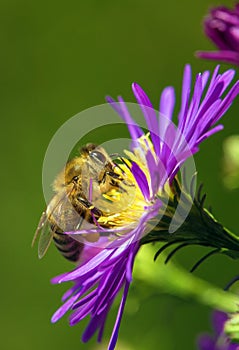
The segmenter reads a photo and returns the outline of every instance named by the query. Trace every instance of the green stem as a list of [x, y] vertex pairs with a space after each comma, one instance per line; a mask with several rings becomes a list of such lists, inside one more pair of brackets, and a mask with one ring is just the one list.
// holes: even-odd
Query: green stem
[[239, 312], [239, 296], [236, 295], [230, 292], [226, 292], [199, 278], [172, 263], [166, 266], [153, 262], [153, 252], [152, 247], [144, 246], [138, 254], [134, 270], [134, 274], [135, 278], [149, 284], [163, 293], [167, 293], [187, 300], [192, 300], [210, 307], [216, 309], [226, 312]]

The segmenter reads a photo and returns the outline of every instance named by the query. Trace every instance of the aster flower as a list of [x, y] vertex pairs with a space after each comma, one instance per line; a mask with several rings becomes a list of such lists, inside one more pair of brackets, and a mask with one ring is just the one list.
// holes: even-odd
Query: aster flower
[[[116, 296], [123, 290], [122, 297], [108, 349], [114, 349], [118, 335], [120, 323], [132, 277], [133, 266], [136, 255], [142, 244], [154, 241], [166, 241], [170, 243], [180, 242], [213, 246], [231, 256], [238, 255], [239, 247], [238, 240], [228, 231], [215, 221], [210, 214], [202, 208], [203, 200], [199, 197], [197, 202], [189, 195], [184, 195], [180, 185], [175, 177], [185, 160], [198, 151], [198, 147], [201, 142], [216, 132], [222, 129], [222, 125], [215, 125], [228, 109], [239, 92], [239, 82], [235, 83], [226, 94], [225, 90], [230, 86], [235, 71], [229, 70], [222, 74], [218, 74], [219, 66], [215, 70], [209, 82], [209, 71], [197, 75], [193, 90], [191, 93], [191, 70], [188, 64], [184, 73], [182, 90], [181, 107], [178, 117], [178, 128], [172, 122], [175, 98], [173, 87], [167, 87], [162, 93], [160, 101], [160, 116], [155, 112], [148, 97], [139, 85], [133, 83], [133, 91], [139, 106], [143, 113], [149, 131], [146, 135], [140, 126], [135, 122], [130, 114], [126, 104], [120, 96], [117, 103], [109, 96], [107, 100], [125, 122], [128, 128], [132, 139], [131, 150], [126, 152], [126, 157], [120, 158], [122, 164], [114, 169], [124, 178], [125, 186], [130, 183], [126, 191], [105, 195], [109, 206], [114, 206], [116, 201], [117, 212], [110, 210], [100, 217], [91, 228], [66, 233], [76, 238], [80, 235], [99, 234], [99, 240], [85, 247], [89, 252], [87, 259], [83, 258], [81, 264], [71, 271], [54, 278], [52, 283], [60, 283], [70, 281], [74, 282], [74, 286], [62, 297], [64, 303], [52, 318], [52, 322], [57, 322], [68, 310], [73, 310], [70, 319], [70, 324], [75, 325], [87, 316], [90, 316], [90, 321], [82, 337], [82, 341], [88, 341], [98, 330], [98, 340], [101, 340], [107, 315]], [[170, 232], [170, 224], [173, 217], [180, 216], [174, 223], [177, 228], [182, 216], [184, 221], [188, 212], [195, 219], [186, 221], [183, 229]], [[183, 204], [178, 213], [177, 206], [182, 199]], [[205, 219], [208, 226], [205, 230]], [[187, 211], [188, 205], [192, 210]], [[127, 195], [130, 199], [127, 204]], [[199, 235], [204, 232], [203, 238]]]
[[213, 315], [212, 316], [212, 321], [213, 329], [215, 334], [216, 335], [212, 336], [208, 334], [201, 335], [198, 340], [198, 348], [201, 350], [237, 350], [239, 349], [239, 345], [235, 343], [232, 342], [227, 336], [224, 331], [224, 327], [226, 322], [228, 319], [228, 317], [226, 313], [219, 311], [214, 311]]
[[204, 29], [205, 33], [213, 42], [217, 47], [219, 51], [211, 52], [200, 51], [196, 53], [198, 57], [207, 59], [216, 60], [227, 62], [231, 64], [239, 65], [239, 4], [236, 4], [234, 9], [229, 9], [223, 6], [216, 7], [211, 9], [210, 14], [205, 18], [204, 25]]

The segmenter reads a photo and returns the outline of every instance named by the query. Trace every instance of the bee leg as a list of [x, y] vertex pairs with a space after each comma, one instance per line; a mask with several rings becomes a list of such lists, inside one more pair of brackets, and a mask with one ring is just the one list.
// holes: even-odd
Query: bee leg
[[95, 218], [99, 218], [103, 214], [101, 210], [97, 208], [90, 202], [86, 199], [84, 198], [79, 196], [78, 199], [82, 205], [84, 205], [87, 210], [88, 208], [91, 212], [95, 217]]
[[118, 174], [112, 171], [108, 171], [107, 173], [106, 171], [106, 175], [108, 175], [113, 178], [116, 179], [120, 179], [121, 181], [121, 176]]

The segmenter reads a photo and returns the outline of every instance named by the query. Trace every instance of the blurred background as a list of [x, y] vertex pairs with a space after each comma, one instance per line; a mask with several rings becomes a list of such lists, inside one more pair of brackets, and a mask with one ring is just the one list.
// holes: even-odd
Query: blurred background
[[[61, 294], [70, 286], [64, 285], [52, 286], [49, 279], [72, 268], [71, 264], [64, 260], [52, 245], [42, 262], [38, 260], [36, 247], [31, 250], [31, 241], [45, 204], [41, 186], [42, 164], [47, 147], [56, 130], [73, 115], [89, 107], [104, 103], [105, 95], [116, 96], [120, 93], [128, 102], [135, 102], [131, 90], [131, 82], [136, 81], [144, 87], [157, 109], [161, 90], [168, 85], [176, 86], [178, 108], [180, 100], [181, 80], [185, 63], [192, 63], [193, 74], [206, 69], [214, 69], [215, 63], [195, 59], [194, 52], [199, 49], [210, 49], [214, 47], [203, 34], [202, 19], [210, 7], [222, 2], [202, 0], [160, 1], [153, 0], [89, 1], [32, 1], [0, 0], [1, 73], [0, 78], [1, 105], [1, 157], [2, 161], [1, 182], [1, 267], [1, 303], [0, 322], [2, 348], [6, 350], [15, 349], [76, 349], [95, 350], [106, 349], [116, 313], [116, 306], [108, 319], [103, 343], [97, 346], [95, 338], [87, 344], [82, 344], [80, 338], [86, 322], [72, 328], [68, 326], [66, 317], [53, 326], [50, 322], [51, 316], [60, 305]], [[185, 302], [152, 289], [134, 280], [123, 318], [117, 350], [146, 350], [160, 349], [167, 350], [196, 349], [195, 338], [198, 333], [210, 329], [210, 309], [192, 302]], [[223, 119], [225, 129], [202, 144], [195, 159], [200, 181], [204, 183], [204, 190], [208, 193], [207, 204], [212, 206], [214, 214], [227, 227], [239, 235], [238, 212], [238, 185], [225, 186], [224, 176], [223, 145], [227, 137], [239, 134], [239, 99]], [[195, 274], [223, 288], [233, 276], [239, 273], [239, 262], [230, 260], [223, 256], [214, 256], [198, 269]], [[197, 257], [201, 257], [205, 252], [204, 248], [187, 247], [173, 259], [189, 270]], [[155, 269], [167, 269], [162, 263], [155, 263]], [[234, 1], [223, 1], [224, 5], [231, 6]], [[221, 70], [227, 69], [228, 65], [222, 65]]]

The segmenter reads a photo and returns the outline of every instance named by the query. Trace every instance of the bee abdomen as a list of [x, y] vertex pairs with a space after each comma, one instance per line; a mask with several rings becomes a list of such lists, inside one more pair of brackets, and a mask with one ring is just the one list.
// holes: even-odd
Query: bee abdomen
[[67, 235], [59, 232], [54, 232], [53, 238], [56, 248], [61, 252], [62, 256], [71, 261], [74, 262], [78, 261], [84, 246], [84, 244], [75, 240]]

